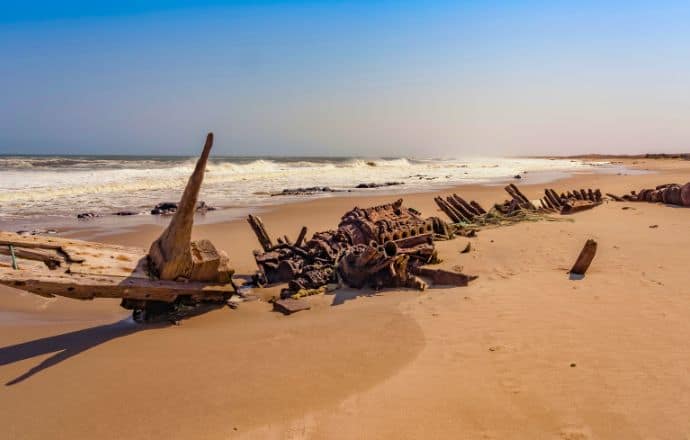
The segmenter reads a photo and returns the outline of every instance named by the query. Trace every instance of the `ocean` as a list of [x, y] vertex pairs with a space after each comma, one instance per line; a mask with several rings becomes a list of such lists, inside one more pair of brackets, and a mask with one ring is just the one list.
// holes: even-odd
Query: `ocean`
[[[244, 208], [289, 202], [306, 197], [327, 197], [335, 195], [380, 192], [398, 193], [422, 191], [466, 183], [487, 183], [509, 179], [526, 171], [530, 181], [538, 175], [550, 176], [609, 166], [605, 163], [565, 159], [507, 158], [435, 159], [387, 158], [378, 159], [295, 157], [215, 157], [210, 159], [200, 197], [208, 204], [219, 209]], [[106, 215], [125, 210], [146, 214], [158, 203], [178, 200], [196, 161], [196, 157], [87, 156], [0, 156], [0, 225], [18, 220], [75, 218], [78, 213], [91, 212]], [[274, 196], [284, 190], [314, 186], [327, 187], [338, 192], [324, 192], [303, 196]], [[362, 183], [383, 184], [394, 181], [400, 185], [378, 188], [355, 188]]]

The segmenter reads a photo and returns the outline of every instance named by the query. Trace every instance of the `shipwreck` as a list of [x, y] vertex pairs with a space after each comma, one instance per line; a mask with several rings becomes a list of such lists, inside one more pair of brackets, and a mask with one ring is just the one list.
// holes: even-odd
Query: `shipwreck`
[[168, 226], [148, 250], [140, 248], [44, 236], [27, 236], [0, 231], [0, 283], [46, 297], [60, 296], [83, 300], [97, 298], [122, 298], [121, 306], [132, 311], [134, 320], [140, 322], [173, 317], [181, 311], [195, 308], [203, 304], [224, 304], [236, 290], [231, 279], [233, 272], [229, 265], [228, 256], [207, 240], [191, 241], [191, 235], [198, 196], [213, 143], [213, 134], [209, 132], [200, 157], [184, 191], [177, 209]]
[[337, 229], [314, 233], [310, 239], [306, 240], [307, 228], [302, 227], [296, 240], [292, 242], [287, 236], [278, 238], [274, 243], [260, 218], [250, 214], [247, 219], [253, 229], [262, 248], [253, 252], [259, 270], [254, 276], [254, 283], [259, 286], [281, 283], [288, 283], [276, 305], [276, 309], [282, 311], [307, 306], [294, 301], [299, 298], [320, 292], [328, 284], [344, 285], [356, 288], [370, 287], [376, 290], [402, 287], [423, 290], [427, 287], [427, 280], [436, 285], [466, 286], [477, 277], [457, 272], [424, 267], [439, 262], [434, 241], [453, 239], [455, 229], [438, 217], [423, 218], [421, 213], [413, 208], [403, 206], [403, 199], [391, 203], [367, 208], [354, 208], [343, 215]]

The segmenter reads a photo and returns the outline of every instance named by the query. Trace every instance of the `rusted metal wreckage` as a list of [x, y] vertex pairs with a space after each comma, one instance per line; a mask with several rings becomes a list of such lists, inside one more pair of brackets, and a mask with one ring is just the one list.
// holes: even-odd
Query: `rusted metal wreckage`
[[[254, 253], [258, 269], [253, 281], [258, 286], [288, 282], [280, 297], [287, 301], [276, 308], [288, 312], [308, 308], [299, 298], [312, 294], [332, 282], [358, 288], [367, 286], [378, 290], [387, 287], [425, 289], [428, 281], [437, 285], [465, 286], [477, 277], [458, 272], [425, 267], [438, 261], [435, 241], [452, 239], [455, 235], [473, 236], [475, 229], [471, 226], [492, 215], [512, 216], [524, 211], [568, 214], [600, 205], [603, 201], [599, 190], [578, 190], [560, 194], [546, 188], [544, 198], [532, 202], [512, 183], [505, 188], [511, 198], [487, 211], [476, 201], [466, 201], [457, 194], [435, 200], [440, 209], [452, 220], [450, 224], [438, 217], [423, 217], [419, 211], [403, 205], [402, 198], [392, 203], [363, 209], [357, 207], [345, 213], [336, 229], [315, 233], [307, 240], [307, 228], [303, 227], [293, 243], [286, 235], [273, 242], [260, 217], [249, 215], [247, 219], [263, 249]], [[203, 304], [224, 305], [237, 290], [231, 279], [233, 273], [226, 254], [207, 240], [191, 241], [191, 235], [198, 197], [214, 136], [209, 134], [202, 152], [169, 225], [149, 249], [42, 236], [26, 236], [0, 231], [0, 283], [47, 297], [62, 296], [76, 299], [121, 298], [123, 308], [133, 310], [134, 319], [139, 322], [164, 318], [173, 319], [182, 311], [189, 313]]]
[[681, 185], [675, 183], [659, 185], [652, 189], [643, 189], [638, 192], [633, 191], [629, 194], [621, 196], [617, 196], [613, 194], [606, 194], [616, 201], [643, 201], [653, 203], [663, 203], [677, 206], [690, 207], [690, 181], [687, 184]]
[[495, 212], [488, 212], [480, 204], [473, 200], [468, 202], [459, 195], [455, 193], [444, 198], [439, 196], [434, 199], [437, 205], [450, 219], [455, 224], [477, 224], [491, 216], [498, 214], [509, 217], [522, 212], [533, 212], [571, 214], [596, 207], [603, 203], [602, 192], [598, 189], [581, 189], [558, 193], [554, 190], [549, 188], [544, 190], [544, 197], [538, 200], [529, 200], [515, 184], [509, 184], [504, 189], [510, 195], [511, 199], [494, 205]]
[[226, 254], [218, 249], [208, 240], [191, 241], [191, 235], [196, 204], [213, 141], [213, 134], [209, 133], [201, 155], [183, 193], [177, 210], [168, 226], [148, 251], [140, 248], [43, 236], [24, 236], [14, 233], [0, 232], [0, 283], [47, 297], [62, 296], [77, 299], [108, 298], [122, 298], [121, 307], [132, 310], [136, 322], [169, 316], [185, 308], [193, 308], [205, 303], [223, 304], [235, 291], [231, 278], [233, 273]]
[[255, 251], [254, 256], [259, 269], [254, 278], [256, 285], [263, 285], [288, 282], [288, 286], [281, 294], [282, 299], [303, 296], [305, 291], [319, 288], [327, 284], [340, 282], [353, 288], [371, 287], [377, 289], [388, 287], [407, 287], [422, 290], [428, 285], [419, 277], [425, 277], [434, 284], [465, 286], [475, 277], [456, 272], [422, 267], [438, 261], [434, 241], [453, 239], [453, 228], [438, 217], [423, 218], [419, 212], [413, 208], [402, 206], [404, 202], [400, 199], [392, 203], [364, 209], [356, 207], [342, 217], [337, 229], [314, 233], [311, 239], [304, 241], [308, 230], [303, 226], [294, 244], [288, 237], [278, 238], [274, 245], [260, 217], [249, 215], [247, 219], [264, 251]]

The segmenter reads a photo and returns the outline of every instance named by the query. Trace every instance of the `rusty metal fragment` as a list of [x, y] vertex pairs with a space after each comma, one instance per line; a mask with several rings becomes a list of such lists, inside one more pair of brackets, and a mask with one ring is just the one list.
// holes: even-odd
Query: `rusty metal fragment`
[[632, 191], [628, 194], [619, 197], [612, 194], [606, 194], [616, 201], [644, 201], [654, 203], [663, 203], [677, 206], [690, 207], [690, 182], [683, 185], [674, 183], [659, 185], [653, 189], [645, 188], [638, 192]]

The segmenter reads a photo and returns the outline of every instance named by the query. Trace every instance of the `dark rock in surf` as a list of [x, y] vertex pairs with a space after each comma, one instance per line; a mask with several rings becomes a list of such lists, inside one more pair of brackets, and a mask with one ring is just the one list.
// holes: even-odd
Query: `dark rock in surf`
[[[151, 211], [151, 215], [170, 215], [174, 214], [177, 210], [179, 204], [172, 202], [163, 202], [155, 206]], [[203, 201], [199, 201], [196, 206], [196, 213], [205, 213], [208, 211], [212, 211], [217, 209], [208, 205]]]
[[361, 183], [354, 188], [361, 189], [376, 188], [393, 186], [404, 185], [404, 182], [387, 182], [383, 183]]
[[90, 219], [98, 217], [101, 217], [101, 215], [97, 213], [91, 212], [87, 212], [85, 213], [81, 213], [77, 215], [77, 218], [80, 219]]
[[339, 192], [342, 190], [337, 190], [326, 186], [322, 187], [314, 186], [316, 187], [296, 188], [291, 188], [283, 189], [283, 191], [278, 193], [271, 194], [271, 196], [295, 196], [310, 195], [318, 193], [335, 192]]

